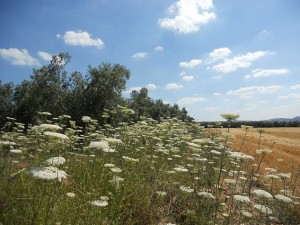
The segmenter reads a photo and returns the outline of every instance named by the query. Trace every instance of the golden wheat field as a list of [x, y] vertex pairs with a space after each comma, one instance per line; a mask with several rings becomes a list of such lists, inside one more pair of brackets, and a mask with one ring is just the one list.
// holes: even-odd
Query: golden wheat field
[[[271, 167], [280, 170], [284, 172], [295, 172], [296, 167], [300, 168], [300, 127], [295, 128], [253, 128], [249, 129], [245, 137], [245, 133], [245, 129], [241, 128], [234, 128], [230, 129], [230, 133], [234, 134], [236, 138], [232, 139], [233, 145], [233, 149], [237, 151], [241, 150], [242, 152], [254, 155], [259, 143], [260, 138], [260, 149], [265, 148], [271, 149], [272, 153], [265, 158], [264, 162], [263, 167]], [[261, 134], [261, 140], [258, 130], [264, 130]], [[245, 140], [243, 145], [242, 145], [244, 138]]]

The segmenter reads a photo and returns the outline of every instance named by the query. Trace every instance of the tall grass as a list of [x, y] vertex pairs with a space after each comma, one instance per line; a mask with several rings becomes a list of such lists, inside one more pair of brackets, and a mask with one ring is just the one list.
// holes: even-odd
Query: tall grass
[[4, 225], [11, 224], [123, 224], [266, 224], [280, 223], [287, 224], [299, 224], [299, 198], [292, 191], [295, 185], [290, 174], [283, 174], [278, 171], [268, 171], [268, 174], [259, 174], [259, 165], [268, 154], [245, 155], [239, 152], [233, 152], [230, 148], [230, 140], [234, 137], [229, 133], [207, 132], [197, 123], [182, 122], [177, 119], [163, 119], [160, 123], [148, 118], [136, 123], [129, 122], [132, 113], [122, 108], [124, 115], [129, 118], [126, 123], [119, 123], [116, 128], [107, 124], [102, 127], [89, 117], [83, 117], [84, 127], [79, 127], [66, 115], [50, 121], [48, 116], [43, 114], [40, 124], [36, 124], [24, 132], [24, 125], [10, 118], [1, 133], [0, 142], [0, 220]]

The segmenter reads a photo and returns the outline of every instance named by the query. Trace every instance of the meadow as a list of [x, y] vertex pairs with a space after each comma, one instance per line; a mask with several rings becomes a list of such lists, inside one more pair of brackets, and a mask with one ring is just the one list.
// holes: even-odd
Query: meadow
[[[54, 119], [50, 113], [42, 112], [38, 121], [25, 131], [24, 124], [16, 122], [14, 118], [7, 118], [7, 123], [2, 129], [0, 139], [0, 224], [53, 224], [57, 225], [72, 224], [117, 224], [121, 225], [146, 224], [152, 225], [193, 224], [300, 224], [299, 206], [300, 198], [296, 188], [299, 184], [298, 173], [299, 168], [296, 164], [293, 171], [282, 171], [272, 168], [262, 170], [265, 161], [273, 155], [272, 146], [261, 146], [250, 152], [243, 153], [238, 150], [233, 151], [234, 135], [222, 129], [206, 130], [196, 122], [183, 122], [176, 118], [162, 119], [160, 123], [150, 118], [144, 118], [136, 123], [131, 122], [132, 110], [119, 107], [127, 121], [118, 123], [114, 128], [108, 123], [101, 127], [94, 119], [83, 115], [81, 127], [66, 114]], [[241, 142], [242, 149], [246, 148], [247, 142]], [[109, 120], [109, 115], [104, 115]]]

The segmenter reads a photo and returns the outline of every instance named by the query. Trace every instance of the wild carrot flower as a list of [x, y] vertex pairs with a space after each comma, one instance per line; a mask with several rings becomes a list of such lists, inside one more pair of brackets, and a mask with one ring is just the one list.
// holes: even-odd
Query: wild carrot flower
[[182, 186], [178, 187], [181, 188], [179, 189], [185, 192], [190, 193], [194, 192], [194, 189], [192, 189], [188, 187], [184, 186]]
[[11, 148], [10, 153], [21, 154], [22, 152], [22, 150], [18, 149], [12, 149]]
[[252, 207], [254, 208], [261, 212], [261, 213], [268, 214], [272, 214], [273, 213], [271, 209], [268, 207], [263, 205], [257, 204]]
[[71, 192], [69, 192], [65, 194], [69, 197], [73, 197], [71, 198], [75, 197], [75, 193]]
[[40, 179], [49, 180], [58, 179], [59, 181], [63, 181], [61, 180], [68, 177], [67, 176], [66, 172], [55, 167], [51, 166], [47, 167], [33, 167], [30, 172], [31, 173], [33, 177]]
[[69, 139], [69, 137], [63, 134], [55, 132], [47, 131], [43, 133], [45, 134], [44, 135], [50, 138], [51, 139], [63, 140], [68, 141]]
[[272, 199], [273, 197], [270, 193], [264, 190], [258, 189], [256, 190], [255, 191], [254, 189], [253, 194], [259, 198], [261, 198]]
[[250, 197], [239, 195], [234, 195], [233, 198], [234, 201], [244, 203], [251, 203], [251, 202], [249, 198]]
[[207, 192], [198, 192], [197, 195], [200, 196], [210, 199], [214, 199], [215, 198], [211, 193]]
[[275, 199], [280, 200], [278, 201], [282, 201], [286, 203], [292, 203], [293, 202], [292, 199], [286, 196], [279, 194], [277, 195], [275, 195]]
[[60, 157], [52, 157], [47, 160], [46, 159], [47, 164], [55, 166], [56, 165], [61, 165], [65, 163], [66, 161], [67, 160], [63, 157], [59, 156]]

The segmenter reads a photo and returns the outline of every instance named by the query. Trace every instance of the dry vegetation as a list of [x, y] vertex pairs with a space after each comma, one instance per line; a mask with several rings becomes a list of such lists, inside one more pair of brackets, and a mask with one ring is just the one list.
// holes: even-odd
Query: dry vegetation
[[[300, 128], [263, 128], [262, 138], [261, 139], [260, 148], [269, 148], [274, 152], [266, 158], [264, 162], [263, 167], [272, 167], [284, 172], [290, 172], [295, 164], [300, 166]], [[241, 151], [248, 154], [253, 155], [255, 154], [255, 150], [258, 148], [259, 138], [260, 135], [257, 128], [249, 129], [247, 135]], [[230, 129], [230, 132], [235, 135], [236, 138], [232, 140], [233, 144], [233, 149], [237, 151], [239, 150], [242, 144], [245, 134], [245, 130], [241, 128]]]

